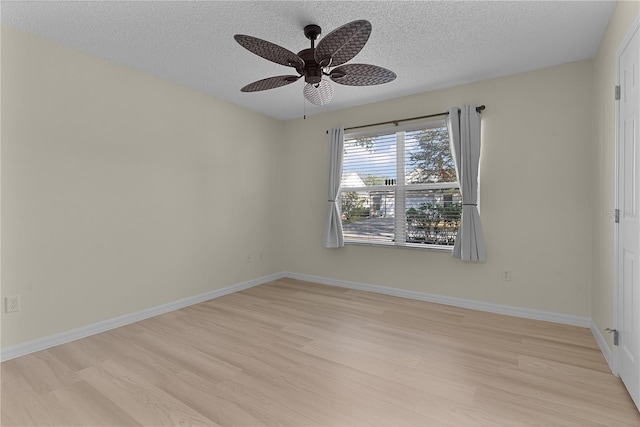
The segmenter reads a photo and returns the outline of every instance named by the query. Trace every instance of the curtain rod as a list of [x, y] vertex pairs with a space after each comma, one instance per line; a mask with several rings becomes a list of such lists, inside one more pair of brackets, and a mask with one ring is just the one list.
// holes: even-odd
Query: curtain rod
[[[344, 128], [345, 131], [350, 130], [381, 125], [388, 124], [393, 124], [397, 126], [400, 122], [436, 117], [450, 114], [449, 111], [445, 112], [416, 117], [401, 119], [389, 121], [357, 126], [346, 128]], [[484, 104], [480, 106], [476, 107], [476, 111], [479, 113], [486, 108]], [[328, 135], [328, 130], [326, 132]]]

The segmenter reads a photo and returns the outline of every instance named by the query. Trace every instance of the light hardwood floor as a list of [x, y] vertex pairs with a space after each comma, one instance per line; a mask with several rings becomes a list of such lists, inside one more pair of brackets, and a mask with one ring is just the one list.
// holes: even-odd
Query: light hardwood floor
[[282, 278], [277, 281], [2, 363], [1, 425], [123, 426], [127, 425], [322, 426], [640, 426], [640, 416], [619, 379], [613, 376], [588, 329], [510, 317]]

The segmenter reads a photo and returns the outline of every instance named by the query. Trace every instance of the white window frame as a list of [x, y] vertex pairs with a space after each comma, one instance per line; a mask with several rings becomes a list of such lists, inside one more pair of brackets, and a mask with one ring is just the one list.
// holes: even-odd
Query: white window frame
[[378, 246], [443, 251], [453, 252], [453, 245], [446, 245], [411, 243], [407, 243], [405, 230], [406, 216], [405, 196], [407, 191], [424, 190], [460, 189], [459, 181], [449, 182], [414, 184], [406, 185], [405, 180], [405, 136], [406, 132], [437, 128], [446, 127], [446, 121], [443, 119], [434, 121], [424, 122], [401, 126], [397, 126], [365, 131], [344, 133], [344, 140], [356, 138], [396, 134], [396, 186], [381, 185], [360, 187], [341, 187], [337, 197], [340, 201], [343, 192], [353, 192], [394, 191], [395, 203], [394, 242], [390, 242], [355, 240], [344, 237], [344, 243], [351, 245]]

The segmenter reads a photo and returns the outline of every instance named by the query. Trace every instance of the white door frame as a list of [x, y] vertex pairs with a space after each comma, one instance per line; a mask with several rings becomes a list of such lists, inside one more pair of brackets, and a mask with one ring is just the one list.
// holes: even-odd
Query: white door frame
[[[615, 331], [619, 328], [618, 319], [619, 308], [620, 273], [618, 269], [619, 253], [618, 247], [619, 243], [619, 228], [618, 224], [614, 222], [613, 228], [614, 232], [614, 261], [613, 312], [612, 327]], [[620, 166], [619, 162], [620, 138], [620, 129], [619, 125], [620, 115], [620, 102], [615, 101], [615, 120], [614, 124], [615, 140], [615, 150], [614, 205], [616, 209], [620, 209], [619, 190], [619, 178]], [[615, 86], [620, 86], [620, 69], [619, 64], [621, 56], [637, 31], [640, 31], [640, 15], [637, 15], [624, 38], [620, 44], [616, 53], [615, 60]], [[613, 345], [611, 367], [613, 374], [619, 376], [619, 360], [620, 354], [618, 346]], [[612, 87], [612, 96], [614, 95]]]

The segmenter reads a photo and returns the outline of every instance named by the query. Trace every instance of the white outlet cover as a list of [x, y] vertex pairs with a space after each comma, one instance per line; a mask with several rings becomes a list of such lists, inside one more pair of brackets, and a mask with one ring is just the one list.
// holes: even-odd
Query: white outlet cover
[[8, 313], [16, 312], [20, 310], [20, 296], [13, 296], [11, 297], [5, 297], [5, 312]]

